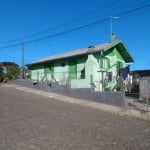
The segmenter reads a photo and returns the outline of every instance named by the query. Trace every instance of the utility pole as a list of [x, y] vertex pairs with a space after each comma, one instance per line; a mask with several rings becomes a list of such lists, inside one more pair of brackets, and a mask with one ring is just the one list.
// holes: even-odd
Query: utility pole
[[21, 74], [21, 78], [24, 79], [24, 43], [22, 43], [22, 65]]

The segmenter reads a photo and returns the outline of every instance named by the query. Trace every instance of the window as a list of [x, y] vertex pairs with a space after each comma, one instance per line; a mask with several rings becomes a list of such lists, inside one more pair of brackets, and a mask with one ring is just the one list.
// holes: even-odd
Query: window
[[117, 65], [118, 70], [119, 69], [124, 67], [124, 66], [123, 62], [119, 62], [118, 60]]
[[112, 82], [112, 72], [108, 72], [107, 75], [109, 83], [111, 80]]
[[82, 71], [81, 69], [81, 79], [85, 79], [85, 67]]
[[61, 66], [64, 67], [65, 66], [65, 62], [61, 63]]
[[110, 66], [110, 61], [111, 60], [107, 59], [107, 67], [109, 70]]
[[104, 68], [104, 59], [102, 57], [100, 60], [100, 68]]
[[110, 68], [110, 60], [107, 58], [101, 58], [100, 61], [100, 68], [106, 68], [104, 69], [109, 68]]

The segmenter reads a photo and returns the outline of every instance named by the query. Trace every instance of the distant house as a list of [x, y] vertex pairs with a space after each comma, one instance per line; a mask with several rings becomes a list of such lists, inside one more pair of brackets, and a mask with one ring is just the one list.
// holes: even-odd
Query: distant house
[[0, 64], [1, 69], [2, 67], [2, 72], [5, 74], [7, 74], [8, 68], [6, 65], [2, 64]]
[[0, 81], [1, 83], [4, 79], [4, 75], [6, 75], [8, 71], [8, 67], [6, 65], [2, 64], [0, 64]]
[[43, 81], [45, 80], [49, 83], [56, 83], [59, 85], [65, 85], [70, 87], [71, 88], [92, 88], [96, 91], [107, 91], [105, 90], [113, 91], [117, 90], [118, 81], [119, 75], [119, 70], [125, 68], [127, 63], [132, 63], [133, 59], [128, 51], [128, 50], [122, 41], [118, 40], [112, 42], [94, 46], [90, 46], [86, 48], [76, 50], [65, 53], [47, 57], [41, 59], [33, 62], [27, 65], [31, 72], [31, 78], [32, 80]]
[[[150, 85], [145, 86], [145, 88], [143, 84], [140, 83], [142, 82], [146, 85], [148, 82], [148, 84], [150, 83], [149, 81], [150, 77], [150, 70], [133, 70], [135, 71], [131, 71], [129, 76], [128, 76], [130, 79], [130, 83], [131, 87], [130, 92], [133, 93], [139, 93], [141, 88], [145, 90], [146, 92], [148, 88], [147, 88], [149, 86], [150, 86]], [[140, 86], [142, 85], [142, 87]]]
[[131, 75], [133, 76], [133, 83], [135, 84], [139, 84], [139, 80], [142, 78], [146, 77], [150, 77], [150, 70], [133, 70], [135, 71], [131, 71]]

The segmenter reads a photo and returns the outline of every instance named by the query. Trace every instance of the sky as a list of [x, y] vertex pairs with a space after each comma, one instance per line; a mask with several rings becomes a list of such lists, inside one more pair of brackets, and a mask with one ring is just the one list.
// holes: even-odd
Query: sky
[[99, 0], [0, 0], [0, 62], [9, 61], [14, 62], [21, 66], [22, 64], [22, 50], [24, 46], [24, 64], [30, 63], [38, 59], [48, 56], [78, 49], [87, 47], [91, 45], [95, 45], [110, 42], [111, 24], [112, 22], [112, 30], [116, 35], [116, 40], [122, 40], [135, 61], [131, 65], [131, 70], [139, 70], [150, 69], [150, 0], [107, 0], [103, 1]]

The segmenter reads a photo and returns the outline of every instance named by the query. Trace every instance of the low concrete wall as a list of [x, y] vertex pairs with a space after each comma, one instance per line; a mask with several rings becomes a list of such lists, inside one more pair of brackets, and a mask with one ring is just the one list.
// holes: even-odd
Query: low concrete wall
[[85, 99], [91, 101], [93, 101], [106, 104], [111, 105], [122, 107], [124, 106], [124, 98], [122, 93], [120, 92], [96, 92], [92, 89], [71, 89], [65, 86], [57, 85], [58, 84], [47, 85], [47, 83], [45, 82], [38, 82], [38, 83], [33, 85], [33, 81], [31, 80], [14, 80], [14, 84], [22, 85], [23, 86], [37, 89], [46, 91], [58, 93], [63, 94], [67, 96], [68, 96], [80, 99]]
[[141, 78], [140, 81], [140, 87], [139, 85], [140, 89], [140, 99], [146, 100], [149, 99], [150, 101], [150, 77], [146, 77], [148, 78]]

